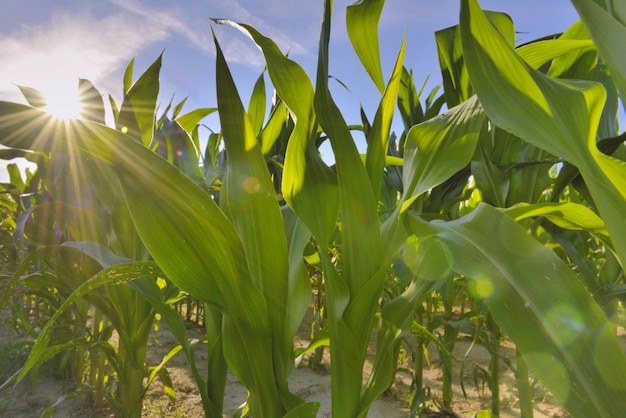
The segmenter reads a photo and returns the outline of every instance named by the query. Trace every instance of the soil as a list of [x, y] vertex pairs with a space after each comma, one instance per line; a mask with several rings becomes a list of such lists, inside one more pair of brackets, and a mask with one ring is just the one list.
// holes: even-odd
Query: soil
[[[486, 381], [480, 381], [480, 368], [487, 369], [490, 357], [484, 347], [471, 345], [471, 341], [461, 339], [455, 344], [453, 372], [453, 412], [460, 417], [472, 417], [477, 412], [489, 409], [491, 396]], [[179, 418], [204, 416], [199, 395], [183, 354], [179, 352], [167, 365], [176, 393], [176, 400], [172, 404], [163, 391], [162, 385], [156, 380], [148, 391], [144, 404], [144, 418], [160, 417]], [[0, 390], [0, 417], [23, 418], [39, 417], [42, 411], [70, 390], [70, 384], [42, 375], [34, 391], [30, 391], [26, 382]], [[306, 359], [293, 371], [289, 381], [292, 392], [308, 401], [316, 401], [322, 403], [317, 417], [330, 417], [330, 379], [328, 350], [326, 350], [320, 367], [316, 369], [310, 368]], [[411, 417], [407, 398], [411, 382], [410, 371], [400, 367], [393, 387], [372, 405], [368, 417], [373, 418], [390, 418]], [[77, 396], [63, 402], [54, 409], [53, 417], [78, 417], [109, 418], [114, 416], [111, 410], [91, 406], [85, 396]], [[516, 387], [513, 372], [502, 362], [500, 392], [502, 418], [519, 417], [520, 413]], [[534, 416], [538, 418], [546, 417], [563, 418], [568, 416], [546, 389], [537, 383], [534, 387], [535, 393]], [[430, 388], [430, 399], [440, 400], [442, 396], [441, 389], [442, 374], [435, 347], [431, 343], [428, 347], [430, 363], [424, 367], [424, 387]], [[159, 331], [151, 340], [148, 347], [148, 360], [151, 365], [157, 365], [176, 342], [165, 325], [161, 324]], [[246, 389], [229, 373], [225, 399], [224, 417], [229, 417], [246, 399]], [[500, 353], [507, 358], [515, 359], [515, 352], [512, 344], [503, 341]], [[456, 416], [452, 415], [429, 415], [438, 410], [436, 402], [430, 402], [430, 411], [424, 411], [418, 416]], [[206, 362], [206, 354], [198, 351], [196, 361], [200, 369]], [[190, 338], [202, 338], [202, 329], [189, 329]], [[6, 344], [11, 338], [6, 332], [0, 332], [0, 344]], [[308, 341], [297, 338], [296, 345], [304, 346]], [[365, 370], [365, 374], [369, 373], [368, 365]]]

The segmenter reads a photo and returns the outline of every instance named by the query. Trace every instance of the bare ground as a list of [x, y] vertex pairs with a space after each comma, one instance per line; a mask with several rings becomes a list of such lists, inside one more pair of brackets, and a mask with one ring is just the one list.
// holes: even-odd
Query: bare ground
[[[471, 345], [470, 341], [459, 340], [454, 348], [453, 383], [453, 412], [461, 417], [472, 417], [475, 413], [489, 408], [491, 395], [487, 384], [479, 379], [475, 380], [474, 370], [487, 367], [490, 355], [483, 347]], [[176, 401], [172, 404], [163, 392], [161, 383], [157, 379], [148, 391], [144, 405], [144, 417], [149, 418], [161, 417], [176, 418], [204, 416], [199, 395], [185, 358], [180, 352], [167, 365], [176, 393]], [[41, 376], [36, 389], [30, 392], [26, 381], [0, 391], [0, 417], [22, 418], [39, 417], [42, 411], [71, 389], [69, 383]], [[309, 368], [306, 359], [292, 374], [289, 381], [292, 392], [308, 401], [316, 401], [322, 403], [317, 417], [330, 417], [330, 368], [327, 349], [319, 369]], [[369, 413], [369, 418], [392, 418], [409, 417], [408, 393], [411, 382], [410, 372], [400, 370], [391, 389], [375, 402]], [[56, 407], [53, 417], [79, 417], [108, 418], [114, 416], [109, 409], [92, 407], [83, 395], [65, 401]], [[514, 376], [507, 366], [501, 363], [501, 377], [500, 390], [502, 418], [516, 417], [520, 416], [518, 399]], [[548, 392], [538, 384], [534, 386], [535, 394], [534, 413], [537, 418], [547, 417], [564, 418], [568, 416]], [[435, 347], [431, 344], [429, 348], [430, 365], [424, 367], [424, 386], [430, 389], [430, 397], [440, 401], [442, 374]], [[148, 349], [148, 362], [155, 366], [176, 342], [163, 323], [156, 338], [151, 338]], [[229, 417], [246, 400], [246, 389], [229, 373], [225, 399], [224, 417]], [[501, 348], [503, 356], [514, 360], [515, 354], [512, 344], [504, 342]], [[199, 368], [206, 364], [206, 354], [197, 349], [196, 361]], [[190, 329], [190, 338], [201, 338], [203, 332], [199, 329]], [[11, 340], [4, 331], [0, 336], [0, 344]], [[306, 341], [297, 339], [296, 344], [305, 345]], [[465, 389], [464, 397], [461, 380]], [[432, 409], [437, 409], [433, 402]], [[365, 375], [369, 372], [366, 366]]]

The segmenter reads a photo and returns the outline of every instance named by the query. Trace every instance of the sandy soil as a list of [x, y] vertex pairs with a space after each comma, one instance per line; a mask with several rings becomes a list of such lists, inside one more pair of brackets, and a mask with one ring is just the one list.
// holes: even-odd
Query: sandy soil
[[[489, 408], [490, 393], [486, 383], [474, 384], [474, 369], [479, 366], [486, 368], [489, 361], [488, 351], [479, 346], [473, 346], [467, 355], [470, 341], [458, 341], [454, 351], [453, 388], [454, 392], [453, 409], [459, 417], [471, 417], [477, 412]], [[173, 405], [164, 394], [159, 381], [155, 381], [146, 396], [144, 417], [175, 417], [204, 417], [199, 395], [184, 356], [180, 353], [170, 361], [168, 368], [176, 393], [176, 401]], [[45, 408], [52, 404], [70, 388], [68, 383], [42, 376], [35, 391], [31, 392], [24, 381], [15, 388], [6, 388], [0, 391], [0, 417], [24, 418], [38, 417]], [[330, 387], [329, 360], [326, 352], [320, 370], [311, 370], [306, 359], [293, 373], [289, 380], [291, 391], [306, 400], [321, 402], [318, 417], [330, 417]], [[410, 374], [401, 370], [392, 389], [375, 402], [370, 411], [369, 418], [389, 418], [410, 417], [407, 394], [411, 381]], [[53, 417], [87, 417], [100, 418], [111, 417], [112, 413], [104, 408], [95, 408], [88, 404], [86, 397], [78, 396], [61, 403], [55, 410]], [[519, 417], [519, 408], [513, 373], [502, 363], [502, 373], [500, 386], [502, 410], [501, 418]], [[547, 391], [536, 385], [535, 390], [535, 417], [569, 417]], [[424, 385], [429, 387], [432, 398], [441, 399], [441, 373], [434, 345], [429, 345], [430, 365], [424, 369]], [[151, 339], [149, 347], [149, 364], [157, 364], [176, 342], [163, 323], [156, 339]], [[229, 374], [225, 400], [225, 417], [229, 417], [246, 399], [246, 390], [233, 376]], [[514, 358], [514, 350], [511, 344], [503, 343], [502, 354], [509, 358]], [[206, 355], [198, 351], [196, 360], [199, 367], [206, 363]], [[191, 338], [201, 338], [201, 329], [190, 329]], [[464, 383], [467, 398], [464, 398], [461, 386], [461, 378]], [[0, 343], [8, 341], [8, 335], [0, 335]], [[306, 344], [304, 340], [295, 344]]]

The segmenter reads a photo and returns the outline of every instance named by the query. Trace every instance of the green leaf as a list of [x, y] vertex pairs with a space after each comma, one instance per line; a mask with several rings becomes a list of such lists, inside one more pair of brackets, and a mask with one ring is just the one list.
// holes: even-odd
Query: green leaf
[[485, 17], [475, 0], [462, 1], [461, 16], [461, 33], [465, 59], [473, 86], [489, 118], [497, 125], [523, 139], [577, 166], [589, 189], [599, 211], [607, 226], [617, 253], [622, 263], [626, 261], [626, 219], [623, 215], [623, 209], [626, 204], [626, 163], [602, 154], [596, 147], [596, 133], [606, 95], [605, 89], [599, 83], [553, 79], [529, 67], [502, 38]]
[[534, 373], [572, 415], [578, 417], [618, 417], [626, 406], [624, 395], [626, 384], [621, 378], [626, 372], [626, 359], [603, 312], [570, 268], [555, 253], [532, 238], [508, 216], [485, 204], [480, 204], [471, 214], [456, 221], [446, 222], [436, 221], [426, 222], [413, 215], [409, 217], [410, 228], [420, 237], [437, 236], [448, 249], [453, 270], [469, 279], [469, 288], [475, 297], [484, 299], [498, 325], [510, 336]]
[[472, 158], [485, 117], [478, 99], [472, 98], [437, 117], [415, 126], [408, 133], [405, 146], [403, 177], [404, 190], [402, 210], [406, 210], [417, 197], [428, 190], [442, 183], [468, 164]]
[[[132, 280], [144, 277], [158, 277], [164, 275], [154, 262], [136, 262], [134, 263], [116, 265], [105, 269], [90, 278], [78, 287], [63, 303], [56, 311], [42, 329], [38, 337], [24, 366], [17, 376], [17, 381], [22, 380], [31, 369], [42, 363], [50, 355], [46, 354], [52, 330], [56, 325], [62, 314], [68, 309], [78, 300], [93, 290], [106, 285], [122, 284]], [[50, 349], [62, 351], [68, 348], [53, 347]]]
[[375, 196], [379, 195], [382, 185], [386, 157], [389, 145], [389, 139], [390, 131], [402, 75], [405, 47], [405, 39], [404, 39], [399, 52], [390, 81], [386, 86], [372, 125], [368, 135], [368, 142], [366, 162], [366, 169], [370, 179]]
[[79, 83], [78, 87], [79, 91], [79, 98], [81, 105], [81, 109], [80, 116], [85, 119], [93, 121], [98, 123], [105, 124], [105, 113], [104, 102], [101, 94], [93, 85], [89, 80], [83, 79], [79, 79]]
[[321, 245], [329, 243], [336, 222], [339, 203], [335, 173], [323, 162], [315, 145], [318, 134], [317, 120], [313, 106], [314, 90], [311, 82], [304, 69], [281, 53], [277, 45], [250, 26], [237, 24], [226, 20], [219, 20], [215, 22], [232, 26], [248, 36], [260, 47], [266, 60], [269, 76], [280, 98], [284, 101], [293, 117], [295, 126], [287, 146], [282, 187], [283, 197], [308, 227]]
[[[464, 61], [460, 35], [459, 26], [456, 25], [451, 27], [435, 32], [435, 38], [437, 47], [439, 62], [443, 81], [445, 101], [449, 109], [467, 100], [473, 95], [473, 91]], [[485, 12], [491, 23], [504, 35], [511, 46], [515, 45], [515, 33], [512, 21], [509, 16], [503, 13], [493, 12]]]
[[626, 4], [623, 2], [615, 2], [611, 1], [609, 5], [595, 1], [572, 0], [572, 3], [577, 10], [598, 49], [603, 60], [609, 69], [619, 91], [623, 106], [626, 101], [626, 44], [621, 40], [626, 39]]
[[280, 101], [271, 112], [269, 119], [262, 131], [260, 135], [261, 149], [266, 158], [270, 156], [274, 146], [286, 127], [287, 127], [289, 116], [287, 107], [283, 101]]
[[132, 60], [124, 77], [125, 90], [124, 99], [120, 108], [118, 117], [116, 121], [116, 125], [118, 129], [128, 133], [132, 137], [147, 146], [152, 141], [155, 118], [156, 103], [159, 90], [159, 74], [161, 66], [162, 54], [155, 61], [137, 80], [130, 88], [126, 88], [128, 81], [128, 77], [132, 77]]
[[196, 126], [199, 122], [207, 116], [217, 111], [217, 108], [199, 108], [180, 116], [175, 119], [178, 124], [187, 132], [191, 132]]
[[532, 217], [536, 217], [543, 216], [561, 228], [573, 230], [585, 230], [592, 233], [608, 236], [608, 232], [602, 220], [590, 209], [582, 205], [570, 202], [562, 203], [519, 204], [511, 208], [505, 209], [505, 213], [516, 221]]
[[39, 91], [33, 88], [17, 85], [27, 102], [33, 107], [38, 108], [42, 108], [46, 107], [48, 103], [44, 95]]
[[378, 25], [385, 2], [384, 0], [359, 0], [349, 5], [346, 9], [346, 28], [354, 49], [366, 70], [382, 95], [385, 91], [385, 87], [380, 60], [379, 49]]
[[264, 73], [262, 73], [257, 80], [255, 84], [250, 98], [247, 112], [253, 134], [258, 135], [261, 131], [265, 117], [266, 109], [266, 95]]
[[320, 403], [316, 402], [308, 402], [302, 404], [288, 412], [283, 418], [317, 418], [317, 413], [320, 407]]
[[[286, 306], [290, 296], [288, 278], [288, 248], [278, 199], [257, 139], [244, 108], [217, 40], [215, 40], [217, 55], [216, 73], [217, 97], [221, 128], [228, 154], [228, 159], [220, 203], [231, 220], [241, 239], [251, 280], [264, 296], [265, 306], [257, 309], [257, 316], [267, 315], [271, 326], [273, 360], [263, 359], [252, 366], [258, 373], [254, 382], [246, 382], [251, 393], [249, 403], [254, 414], [257, 410], [254, 402], [260, 402], [268, 411], [270, 403], [281, 399], [272, 394], [270, 386], [288, 398], [287, 379], [287, 363], [293, 361], [292, 334], [286, 336]], [[267, 380], [261, 384], [260, 376]]]

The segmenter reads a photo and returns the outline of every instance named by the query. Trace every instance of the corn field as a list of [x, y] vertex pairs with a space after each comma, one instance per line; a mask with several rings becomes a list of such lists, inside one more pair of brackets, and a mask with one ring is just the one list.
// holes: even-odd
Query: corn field
[[[325, 0], [319, 40], [318, 66], [314, 78], [267, 37], [250, 25], [222, 19], [209, 21], [216, 50], [215, 108], [184, 109], [185, 102], [158, 104], [161, 56], [137, 78], [131, 61], [123, 77], [122, 103], [100, 93], [89, 80], [80, 79], [81, 118], [58, 120], [41, 108], [41, 92], [20, 85], [28, 105], [0, 101], [0, 159], [25, 158], [38, 166], [24, 176], [16, 165], [9, 165], [10, 183], [0, 184], [2, 270], [0, 276], [2, 317], [27, 350], [22, 363], [1, 382], [6, 388], [28, 378], [35, 386], [40, 368], [50, 365], [73, 384], [71, 395], [84, 395], [123, 418], [141, 417], [146, 390], [157, 379], [175, 397], [166, 362], [175, 355], [186, 357], [206, 417], [223, 417], [227, 373], [231, 373], [248, 389], [247, 401], [233, 416], [263, 418], [318, 417], [319, 404], [294, 394], [287, 381], [300, 356], [330, 354], [332, 417], [366, 417], [372, 404], [393, 385], [402, 358], [410, 357], [411, 390], [406, 400], [410, 416], [419, 416], [431, 404], [422, 380], [426, 345], [434, 342], [442, 365], [440, 411], [453, 411], [451, 352], [462, 336], [487, 349], [492, 359], [484, 371], [491, 398], [489, 408], [474, 416], [499, 417], [501, 407], [498, 389], [502, 360], [514, 371], [521, 417], [533, 417], [532, 380], [537, 378], [572, 417], [622, 417], [626, 408], [626, 357], [617, 335], [624, 330], [626, 238], [626, 150], [618, 116], [626, 95], [626, 5], [611, 1], [571, 0], [581, 19], [561, 34], [517, 46], [513, 19], [502, 13], [482, 10], [476, 0], [462, 0], [458, 25], [435, 32], [443, 85], [425, 93], [404, 60], [405, 39], [397, 39], [397, 59], [383, 75], [377, 28], [385, 0], [361, 0], [347, 7], [345, 23], [333, 20], [333, 0]], [[346, 121], [329, 88], [329, 47], [332, 24], [345, 24], [353, 47], [381, 97], [376, 111], [355, 124]], [[266, 65], [247, 104], [242, 101], [213, 29], [222, 24], [262, 50]], [[145, 350], [157, 324], [165, 322], [178, 343], [160, 364], [147, 364]], [[294, 348], [294, 337], [302, 326], [312, 329], [309, 347]], [[186, 330], [191, 322], [204, 328], [203, 341], [191, 341]], [[208, 373], [199, 373], [193, 351], [204, 350]], [[210, 114], [219, 114], [219, 125], [207, 133], [202, 121]], [[500, 355], [504, 340], [515, 344], [515, 359]], [[334, 164], [326, 164], [319, 149], [323, 143], [331, 146]], [[393, 117], [402, 119], [403, 132], [391, 132]], [[355, 142], [365, 137], [366, 153], [360, 153]], [[306, 313], [314, 311], [315, 324], [302, 322]], [[105, 109], [112, 110], [113, 121], [105, 119]], [[52, 404], [41, 415], [53, 416]]]

